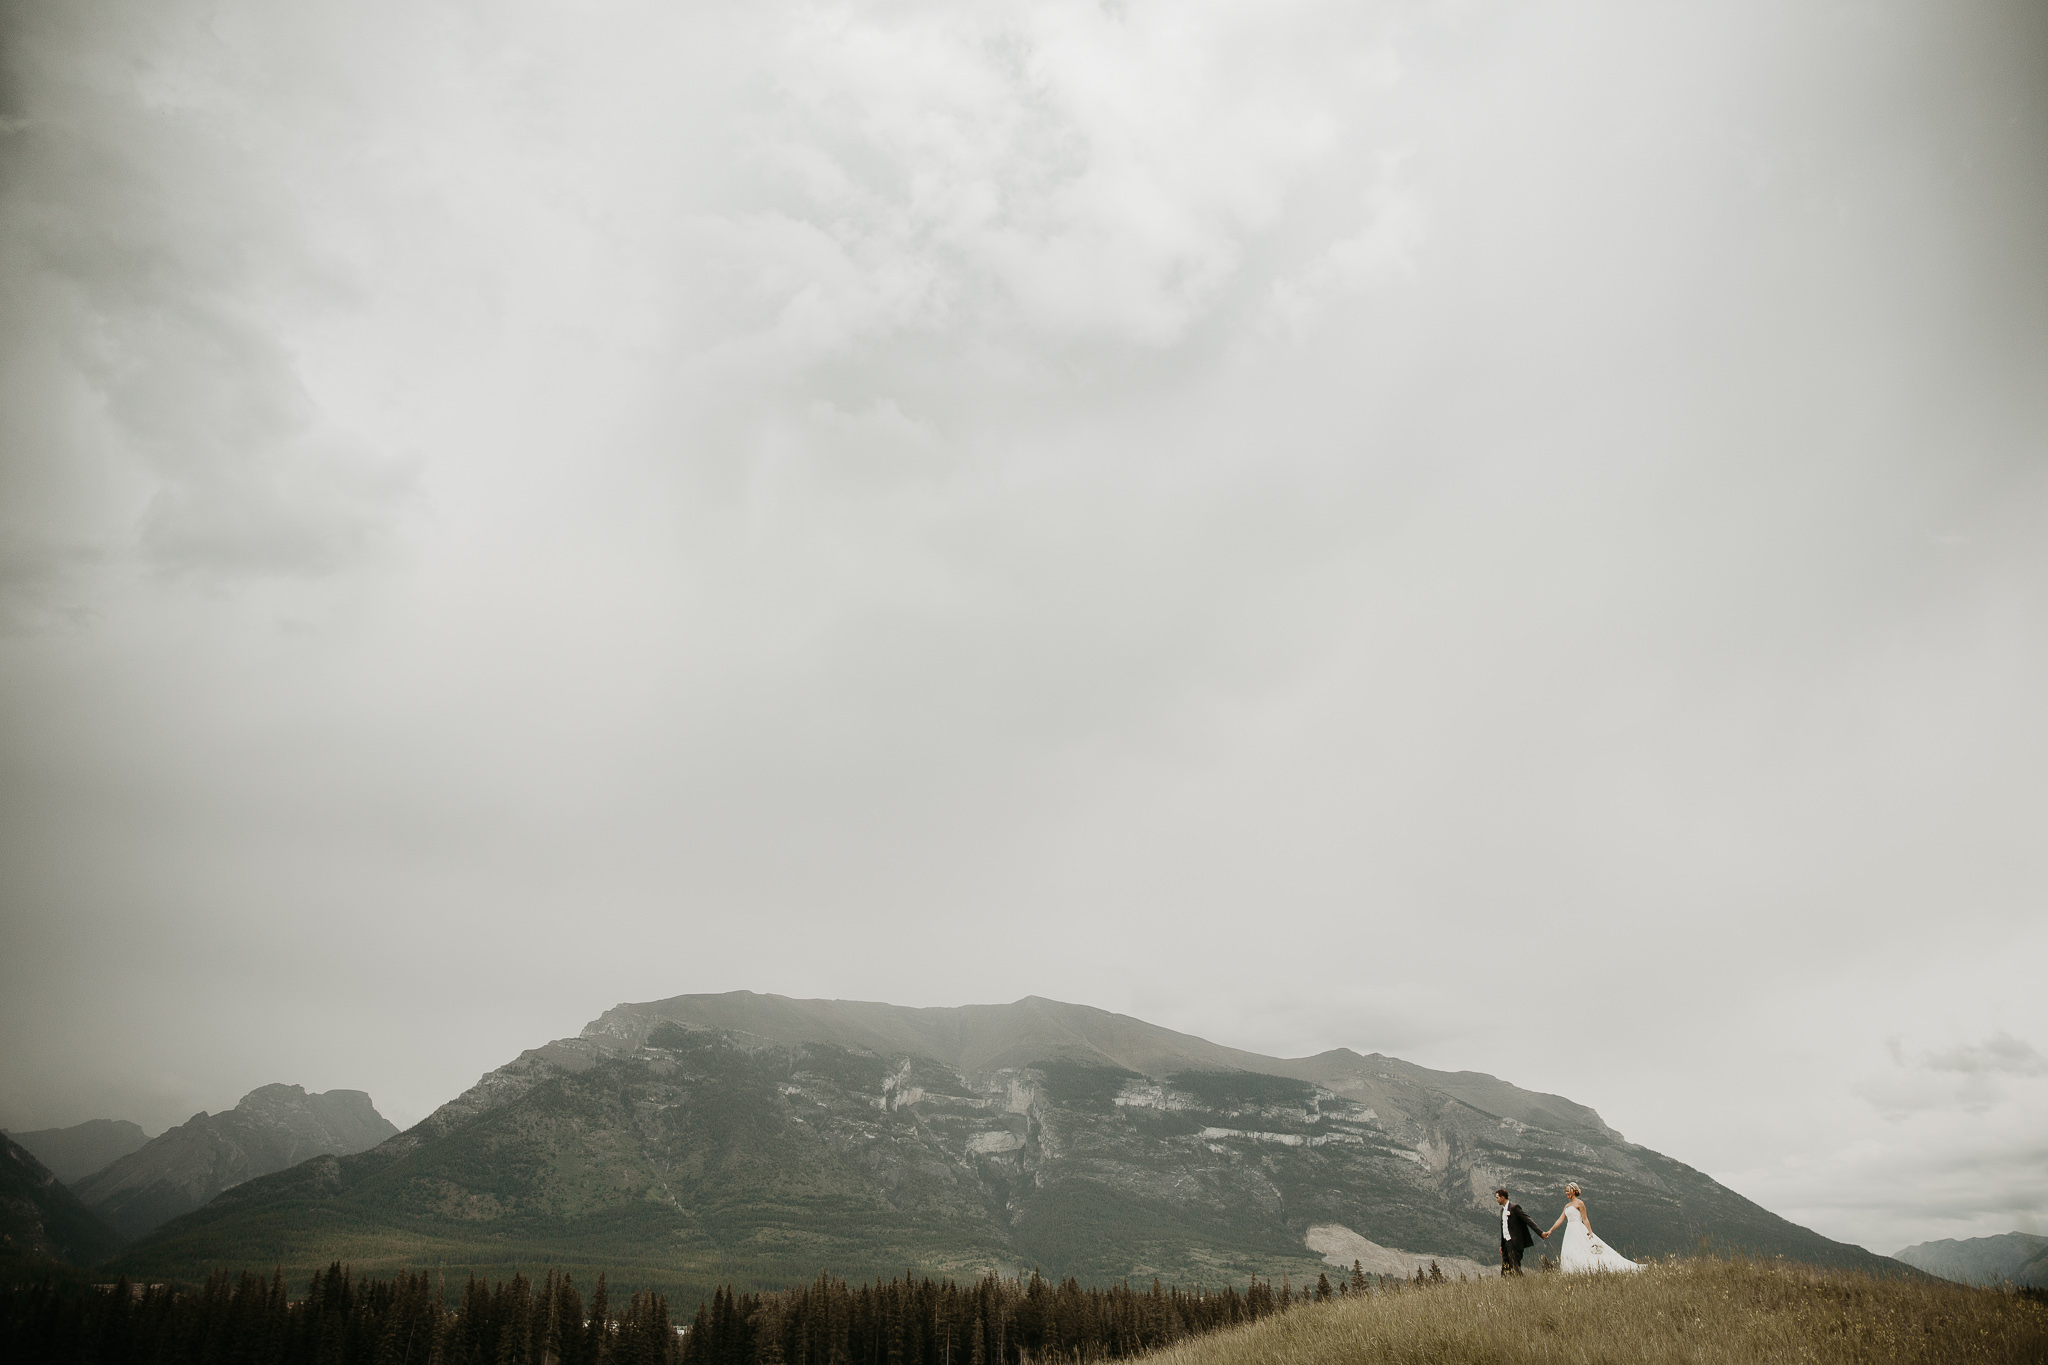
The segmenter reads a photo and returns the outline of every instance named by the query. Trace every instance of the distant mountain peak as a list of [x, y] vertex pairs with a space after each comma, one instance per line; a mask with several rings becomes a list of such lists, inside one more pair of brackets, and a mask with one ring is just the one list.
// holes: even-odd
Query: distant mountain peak
[[200, 1207], [227, 1188], [321, 1155], [346, 1155], [366, 1150], [397, 1134], [397, 1128], [377, 1113], [366, 1092], [345, 1089], [310, 1094], [300, 1085], [274, 1083], [251, 1090], [234, 1109], [215, 1116], [204, 1111], [77, 1182], [78, 1195], [126, 1237], [135, 1237], [178, 1215]]
[[138, 1149], [149, 1140], [141, 1126], [127, 1120], [94, 1119], [70, 1127], [11, 1133], [13, 1138], [67, 1185], [74, 1185], [81, 1179]]
[[1940, 1239], [1909, 1246], [1893, 1254], [1896, 1259], [1934, 1275], [1964, 1283], [1984, 1285], [2010, 1284], [2025, 1287], [2048, 1288], [2048, 1237], [2015, 1231], [2003, 1234], [1963, 1239]]
[[275, 1103], [289, 1103], [306, 1098], [307, 1092], [301, 1084], [271, 1083], [252, 1089], [239, 1102], [236, 1108], [263, 1107]]

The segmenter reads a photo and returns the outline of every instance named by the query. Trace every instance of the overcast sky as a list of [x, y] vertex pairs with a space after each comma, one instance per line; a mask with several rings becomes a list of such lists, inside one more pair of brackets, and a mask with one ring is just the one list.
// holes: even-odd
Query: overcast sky
[[2048, 5], [1960, 1], [819, 3], [19, 2], [5, 5], [0, 210], [0, 1121], [16, 1129], [126, 1116], [154, 1131], [271, 1081], [360, 1088], [407, 1125], [496, 1065], [622, 1001], [738, 988], [927, 1005], [1053, 995], [1281, 1055], [1347, 1045], [1562, 1093], [1800, 1223], [1875, 1248], [2048, 1224]]

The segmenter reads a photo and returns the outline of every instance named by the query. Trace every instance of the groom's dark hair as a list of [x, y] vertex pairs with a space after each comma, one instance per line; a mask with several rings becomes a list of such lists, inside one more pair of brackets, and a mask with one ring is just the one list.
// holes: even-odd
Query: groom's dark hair
[[1500, 1196], [1509, 1196], [1509, 1191], [1504, 1187], [1499, 1187], [1493, 1192]]

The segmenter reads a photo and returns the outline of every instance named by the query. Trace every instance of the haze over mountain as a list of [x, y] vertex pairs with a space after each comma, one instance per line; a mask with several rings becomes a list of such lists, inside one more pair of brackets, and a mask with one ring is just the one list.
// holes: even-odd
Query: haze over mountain
[[1897, 1260], [1941, 1277], [1965, 1283], [1982, 1285], [2003, 1284], [2048, 1288], [2048, 1237], [2014, 1231], [2006, 1234], [1965, 1239], [1940, 1239], [1912, 1245], [1893, 1254]]
[[1002, 1005], [925, 1009], [737, 993], [616, 1006], [574, 1036], [523, 1053], [404, 1133], [361, 1155], [322, 1158], [228, 1191], [125, 1251], [117, 1264], [132, 1275], [194, 1276], [215, 1265], [315, 1265], [340, 1256], [362, 1266], [572, 1264], [688, 1289], [729, 1278], [768, 1286], [833, 1273], [1040, 1268], [1099, 1282], [1133, 1275], [1211, 1284], [1256, 1274], [1312, 1276], [1326, 1261], [1405, 1271], [1422, 1255], [1491, 1263], [1495, 1247], [1490, 1189], [1505, 1182], [1535, 1211], [1561, 1201], [1564, 1181], [1581, 1180], [1607, 1238], [1636, 1255], [1694, 1250], [1701, 1240], [1826, 1264], [1897, 1270], [1897, 1263], [1794, 1226], [1675, 1160], [1629, 1142], [1587, 1107], [1473, 1072], [1445, 1073], [1343, 1049], [1294, 1060], [1260, 1056], [1105, 1011], [1033, 997]]
[[40, 1160], [10, 1136], [0, 1135], [0, 1262], [48, 1258], [80, 1264], [96, 1263], [112, 1253], [122, 1239], [113, 1229], [89, 1209]]
[[397, 1128], [377, 1112], [366, 1092], [338, 1089], [311, 1095], [298, 1085], [270, 1084], [249, 1092], [232, 1111], [212, 1116], [203, 1111], [75, 1184], [77, 1195], [127, 1239], [204, 1204], [223, 1191], [255, 1177], [280, 1171], [314, 1156], [363, 1152], [397, 1133]]
[[140, 1126], [128, 1120], [95, 1119], [68, 1127], [9, 1133], [10, 1137], [34, 1155], [61, 1181], [69, 1185], [143, 1146], [150, 1139]]

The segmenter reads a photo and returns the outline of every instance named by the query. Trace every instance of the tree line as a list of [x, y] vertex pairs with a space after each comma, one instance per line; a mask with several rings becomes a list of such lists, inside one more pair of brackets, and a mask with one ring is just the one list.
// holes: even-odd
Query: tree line
[[359, 1279], [338, 1262], [312, 1278], [303, 1296], [290, 1298], [283, 1277], [217, 1271], [196, 1291], [121, 1283], [94, 1289], [45, 1283], [0, 1289], [0, 1358], [23, 1365], [1030, 1365], [1117, 1360], [1309, 1304], [1400, 1284], [1354, 1268], [1333, 1285], [1326, 1273], [1301, 1290], [1253, 1278], [1243, 1291], [1129, 1286], [1083, 1287], [1073, 1279], [988, 1276], [969, 1284], [911, 1276], [855, 1284], [825, 1275], [808, 1285], [757, 1294], [718, 1288], [687, 1327], [672, 1321], [664, 1295], [640, 1291], [615, 1304], [601, 1273], [587, 1300], [569, 1275], [550, 1272], [537, 1283], [520, 1274], [492, 1285], [471, 1275], [453, 1307], [426, 1273]]

